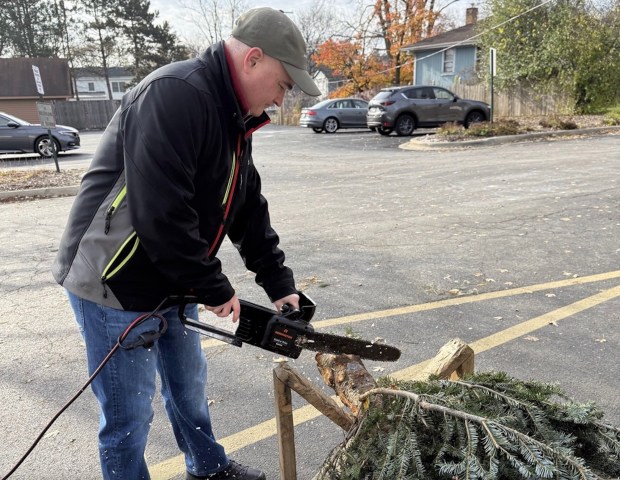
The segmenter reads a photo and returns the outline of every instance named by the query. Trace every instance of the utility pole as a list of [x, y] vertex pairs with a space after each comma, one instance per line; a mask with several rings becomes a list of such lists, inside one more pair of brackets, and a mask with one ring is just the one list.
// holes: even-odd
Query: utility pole
[[493, 123], [494, 111], [494, 78], [496, 74], [496, 48], [490, 48], [489, 58], [490, 74], [490, 89], [491, 93], [490, 104], [491, 108], [490, 115], [490, 122]]

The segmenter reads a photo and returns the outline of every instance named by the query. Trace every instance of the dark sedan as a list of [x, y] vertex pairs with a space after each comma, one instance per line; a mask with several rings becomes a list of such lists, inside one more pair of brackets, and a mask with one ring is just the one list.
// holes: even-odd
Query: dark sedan
[[323, 131], [327, 133], [335, 133], [338, 129], [349, 128], [366, 128], [366, 117], [368, 109], [368, 102], [355, 98], [337, 98], [322, 101], [311, 107], [302, 109], [300, 120], [300, 126], [312, 128], [314, 132], [319, 133]]
[[72, 127], [60, 125], [49, 129], [52, 136], [51, 142], [48, 133], [48, 129], [37, 124], [31, 124], [19, 118], [0, 111], [0, 153], [37, 153], [44, 157], [52, 157], [54, 149], [58, 152], [76, 149], [80, 147], [80, 138], [78, 130]]

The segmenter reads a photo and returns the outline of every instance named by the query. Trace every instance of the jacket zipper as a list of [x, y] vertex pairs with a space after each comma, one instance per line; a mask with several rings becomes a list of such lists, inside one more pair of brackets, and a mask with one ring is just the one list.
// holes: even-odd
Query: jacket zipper
[[222, 203], [222, 207], [224, 211], [223, 219], [216, 236], [208, 251], [208, 256], [210, 259], [220, 241], [230, 210], [237, 182], [238, 175], [240, 167], [241, 145], [241, 138], [239, 135], [238, 139], [236, 151], [232, 159], [231, 173], [228, 181], [227, 188]]
[[110, 229], [111, 220], [113, 216], [118, 209], [119, 206], [124, 199], [126, 195], [126, 185], [124, 185], [111, 204], [106, 211], [105, 220], [105, 224], [104, 233], [107, 235]]
[[[132, 257], [136, 251], [140, 243], [137, 233], [134, 230], [123, 243], [109, 262], [104, 269], [100, 280], [104, 289], [104, 298], [107, 298], [106, 282], [120, 271]], [[131, 243], [134, 242], [129, 251], [119, 262], [118, 260], [120, 256]]]

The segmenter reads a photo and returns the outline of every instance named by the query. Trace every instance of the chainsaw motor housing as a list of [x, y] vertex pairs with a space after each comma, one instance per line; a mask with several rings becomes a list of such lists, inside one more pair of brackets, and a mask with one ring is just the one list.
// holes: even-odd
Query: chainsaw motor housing
[[240, 299], [241, 307], [240, 323], [235, 333], [236, 337], [245, 342], [272, 352], [296, 359], [300, 356], [302, 349], [296, 345], [296, 340], [299, 335], [315, 332], [309, 322], [315, 311], [316, 305], [309, 297], [300, 292], [299, 309], [294, 309], [289, 306], [285, 305], [279, 313]]
[[186, 305], [193, 303], [203, 303], [200, 298], [191, 296], [177, 297], [170, 297], [170, 301], [177, 301], [179, 305], [179, 316], [183, 324], [188, 328], [197, 332], [228, 343], [240, 347], [245, 343], [294, 359], [299, 357], [302, 349], [296, 345], [296, 340], [299, 335], [315, 332], [309, 322], [315, 313], [316, 305], [305, 293], [299, 292], [299, 309], [286, 304], [280, 312], [240, 299], [241, 310], [238, 328], [234, 333], [214, 327], [198, 319], [187, 318], [185, 311]]

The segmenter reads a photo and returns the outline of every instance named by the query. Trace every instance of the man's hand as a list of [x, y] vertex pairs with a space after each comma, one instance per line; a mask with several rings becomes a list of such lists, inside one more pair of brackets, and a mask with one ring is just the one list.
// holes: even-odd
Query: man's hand
[[229, 301], [222, 305], [215, 307], [205, 305], [206, 310], [211, 311], [219, 317], [228, 317], [232, 312], [233, 316], [232, 320], [234, 324], [239, 320], [240, 314], [240, 304], [239, 300], [236, 295], [234, 295]]
[[295, 309], [299, 309], [299, 301], [300, 297], [296, 294], [291, 294], [274, 302], [274, 305], [277, 311], [280, 312], [283, 305], [288, 304], [295, 308]]

